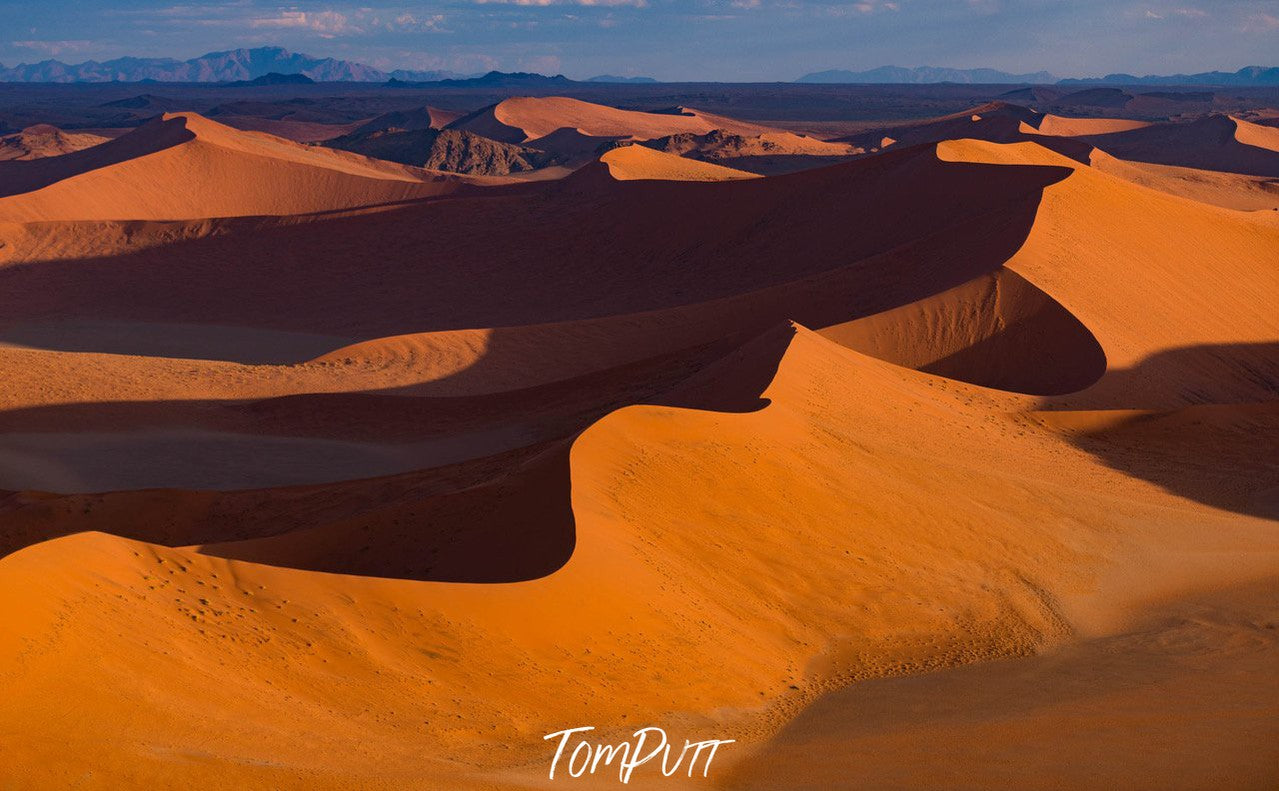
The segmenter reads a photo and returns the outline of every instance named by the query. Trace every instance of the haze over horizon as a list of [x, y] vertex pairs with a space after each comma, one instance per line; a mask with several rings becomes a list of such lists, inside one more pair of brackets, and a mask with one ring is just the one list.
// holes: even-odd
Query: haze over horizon
[[[450, 70], [464, 73], [522, 70], [584, 78], [603, 73], [670, 80], [788, 81], [822, 69], [865, 70], [885, 65], [990, 68], [1016, 73], [1048, 71], [1059, 77], [1093, 77], [1118, 72], [1138, 75], [1232, 71], [1250, 65], [1269, 65], [1279, 47], [1279, 0], [1204, 2], [1061, 2], [1057, 0], [865, 0], [849, 3], [803, 0], [456, 0], [371, 6], [339, 3], [279, 4], [245, 0], [199, 5], [146, 0], [126, 5], [93, 0], [76, 5], [21, 6], [25, 24], [0, 43], [0, 64], [11, 66], [53, 58], [71, 63], [128, 56], [190, 58], [214, 51], [271, 44], [310, 54], [357, 61], [382, 69]], [[5, 0], [0, 7], [16, 15], [19, 4]]]

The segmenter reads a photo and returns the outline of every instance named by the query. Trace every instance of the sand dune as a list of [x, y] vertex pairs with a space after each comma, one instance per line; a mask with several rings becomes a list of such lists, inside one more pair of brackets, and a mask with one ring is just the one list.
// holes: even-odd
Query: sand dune
[[1143, 186], [1216, 206], [1248, 211], [1279, 209], [1279, 179], [1140, 162], [1131, 162], [1113, 157], [1099, 149], [1094, 149], [1089, 162], [1094, 168]]
[[1125, 119], [1103, 118], [1078, 118], [1044, 114], [1034, 126], [1029, 124], [1021, 131], [1032, 134], [1069, 137], [1117, 133], [1149, 127], [1149, 122]]
[[611, 177], [620, 181], [641, 180], [694, 181], [721, 181], [756, 178], [755, 174], [711, 163], [694, 160], [640, 146], [632, 145], [613, 149], [602, 156], [599, 161], [605, 164]]
[[[1205, 401], [1226, 402], [1253, 401], [1273, 396], [1272, 384], [1279, 370], [1263, 348], [1279, 334], [1275, 318], [1259, 303], [1243, 295], [1273, 293], [1279, 286], [1279, 271], [1265, 263], [1279, 244], [1279, 227], [1267, 217], [1257, 218], [1138, 188], [1086, 167], [1077, 167], [1073, 176], [1045, 189], [1036, 222], [1023, 247], [1005, 265], [1061, 303], [1097, 337], [1105, 352], [1109, 369], [1131, 368], [1159, 352], [1186, 349], [1179, 359], [1116, 385], [1103, 377], [1096, 385], [1062, 400], [1074, 406], [1094, 401], [1107, 407], [1156, 407]], [[974, 141], [941, 144], [940, 156], [968, 161], [999, 161], [1018, 166], [1030, 161], [1064, 164], [1069, 161], [1030, 143], [1002, 146]], [[1090, 254], [1079, 244], [1081, 219], [1087, 222]], [[1218, 353], [1195, 351], [1225, 344], [1236, 344], [1236, 350]], [[1159, 217], [1158, 223], [1139, 222], [1137, 217]], [[1116, 267], [1126, 275], [1116, 278]]]
[[1094, 145], [1107, 153], [1125, 160], [1273, 178], [1279, 176], [1279, 131], [1224, 115], [1212, 115], [1190, 123], [1157, 124], [1133, 130], [1078, 137]]
[[[1023, 126], [1034, 128], [1038, 126], [1043, 116], [1031, 109], [1010, 103], [996, 101], [946, 116], [888, 127], [879, 127], [834, 141], [857, 145], [869, 151], [890, 145], [905, 146], [963, 138], [975, 138], [1000, 142], [1011, 142], [1023, 139]], [[892, 143], [885, 143], [884, 138], [890, 139]]]
[[363, 135], [376, 132], [415, 131], [425, 129], [442, 129], [459, 118], [462, 114], [428, 106], [382, 114], [354, 127], [349, 133], [353, 135]]
[[0, 136], [0, 161], [41, 159], [69, 153], [94, 146], [104, 142], [109, 139], [98, 135], [63, 131], [50, 125], [35, 125], [27, 128], [17, 133]]
[[674, 108], [668, 112], [644, 112], [619, 109], [563, 97], [514, 97], [455, 121], [451, 126], [505, 143], [524, 144], [547, 151], [577, 153], [586, 148], [583, 139], [595, 140], [597, 144], [610, 140], [645, 140], [680, 133], [704, 134], [717, 129], [739, 134], [756, 135], [780, 131], [775, 129], [684, 108]]
[[1071, 393], [1088, 387], [1101, 377], [1106, 368], [1106, 354], [1087, 328], [1061, 305], [1006, 267], [914, 303], [823, 329], [822, 334], [846, 346], [895, 363], [931, 373], [1009, 391], [1045, 395]]
[[[1033, 788], [1039, 771], [1122, 785], [1111, 737], [1134, 751], [1137, 776], [1190, 785], [1207, 774], [1158, 746], [1226, 745], [1210, 779], [1226, 785], [1261, 784], [1274, 738], [1274, 649], [1265, 599], [1279, 573], [1270, 448], [1279, 428], [1279, 226], [1271, 214], [1207, 205], [1246, 188], [1233, 180], [1170, 187], [1168, 173], [1110, 162], [1045, 118], [1009, 104], [896, 129], [888, 152], [820, 169], [763, 178], [644, 147], [616, 147], [577, 173], [504, 189], [227, 129], [192, 114], [165, 117], [108, 144], [19, 170], [23, 186], [0, 200], [0, 235], [21, 241], [0, 276], [0, 676], [12, 727], [4, 747], [34, 787], [512, 788], [545, 785], [546, 747], [540, 736], [587, 719], [604, 740], [645, 725], [738, 740], [717, 782], [728, 787], [945, 785]], [[511, 99], [459, 120], [455, 128], [514, 143], [774, 132], [701, 114], [628, 112], [566, 99]], [[902, 768], [896, 752], [947, 741], [945, 759]], [[1227, 145], [1268, 152], [1265, 134], [1235, 125]], [[1122, 714], [1143, 725], [1141, 741], [1095, 724]], [[1160, 699], [1180, 690], [1172, 728]], [[1163, 134], [1161, 124], [1098, 137]]]
[[664, 152], [747, 170], [764, 175], [791, 172], [835, 163], [865, 152], [860, 148], [847, 143], [833, 143], [788, 132], [768, 132], [755, 136], [746, 136], [715, 130], [703, 135], [684, 133], [643, 141], [645, 146]]
[[[1225, 516], [1146, 488], [1013, 419], [988, 421], [992, 403], [977, 389], [935, 387], [938, 380], [854, 354], [802, 330], [789, 341], [762, 411], [739, 415], [637, 406], [601, 420], [575, 443], [570, 457], [575, 544], [567, 564], [550, 576], [519, 584], [459, 587], [353, 577], [334, 588], [325, 576], [218, 559], [219, 554], [267, 558], [271, 544], [204, 546], [203, 556], [89, 533], [39, 545], [0, 561], [0, 585], [25, 591], [23, 615], [7, 614], [3, 628], [38, 645], [39, 663], [0, 658], [22, 681], [11, 704], [28, 725], [20, 750], [40, 758], [49, 690], [75, 695], [94, 716], [61, 725], [61, 741], [101, 767], [124, 761], [141, 775], [236, 783], [264, 777], [282, 787], [327, 786], [336, 775], [370, 787], [431, 787], [460, 770], [422, 761], [422, 738], [440, 752], [489, 765], [533, 760], [526, 777], [543, 773], [536, 747], [513, 755], [500, 744], [518, 744], [586, 706], [607, 733], [628, 728], [622, 717], [666, 723], [670, 712], [717, 709], [716, 731], [748, 738], [768, 731], [811, 695], [849, 680], [945, 667], [979, 658], [1025, 654], [1064, 638], [1077, 611], [1103, 621], [1167, 576], [1134, 576], [1125, 559], [1142, 546], [1173, 554], [1202, 542], [1208, 524], [1211, 552], [1183, 571], [1179, 586], [1227, 569], [1236, 580], [1263, 573], [1276, 547], [1267, 523]], [[562, 540], [563, 505], [520, 505], [549, 552]], [[191, 672], [221, 679], [219, 696], [198, 722], [185, 715]], [[144, 745], [189, 743], [198, 731], [204, 761], [179, 767]], [[698, 679], [678, 684], [609, 669], [640, 654], [660, 659], [665, 678]], [[324, 741], [263, 737], [301, 716], [323, 724]], [[282, 536], [275, 545], [343, 552], [355, 524], [315, 543]], [[1125, 568], [1125, 584], [1098, 604], [1088, 596], [1096, 573]], [[447, 517], [423, 546], [466, 546], [474, 525], [448, 539]], [[430, 636], [428, 653], [402, 648], [405, 632]], [[85, 657], [106, 649], [114, 658], [112, 675]], [[943, 493], [960, 486], [971, 505], [959, 511]], [[1082, 495], [1077, 484], [1082, 474], [1106, 495]], [[708, 566], [732, 573], [702, 584]], [[981, 469], [940, 459], [987, 459]], [[712, 677], [696, 672], [712, 660], [718, 669]], [[377, 744], [377, 762], [362, 759], [371, 744]], [[687, 531], [689, 521], [714, 527], [709, 531]], [[142, 677], [147, 694], [128, 694]], [[117, 595], [132, 603], [124, 618]], [[209, 730], [209, 720], [236, 725]]]
[[[736, 768], [724, 787], [738, 789], [784, 787], [798, 774], [814, 785], [834, 789], [910, 789], [955, 785], [996, 789], [1047, 789], [1138, 785], [1171, 789], [1202, 789], [1221, 784], [1220, 766], [1231, 766], [1230, 782], [1242, 788], [1264, 788], [1272, 782], [1279, 751], [1273, 744], [1275, 677], [1269, 670], [1279, 658], [1274, 629], [1276, 587], [1271, 583], [1161, 606], [1121, 634], [1095, 639], [1029, 660], [993, 663], [934, 674], [857, 685], [831, 695], [809, 708], [765, 749]], [[1053, 733], [1052, 749], [1043, 749], [1041, 738]], [[938, 755], [938, 761], [915, 761], [920, 754]]]
[[304, 121], [285, 118], [279, 119], [248, 115], [219, 114], [216, 118], [216, 122], [244, 131], [261, 132], [300, 143], [310, 143], [323, 142], [350, 133], [359, 123], [336, 124]]
[[0, 219], [11, 221], [106, 220], [138, 219], [163, 220], [228, 216], [293, 214], [341, 209], [446, 194], [467, 183], [460, 177], [444, 176], [330, 150], [308, 147], [258, 133], [240, 132], [192, 114], [167, 115], [108, 143], [70, 155], [27, 163], [8, 163], [5, 167], [27, 166], [7, 172], [4, 187], [9, 197], [0, 198]]

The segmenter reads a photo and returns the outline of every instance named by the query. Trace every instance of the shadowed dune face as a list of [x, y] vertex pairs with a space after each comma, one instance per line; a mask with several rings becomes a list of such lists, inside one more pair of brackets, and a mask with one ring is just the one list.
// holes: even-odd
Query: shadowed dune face
[[676, 113], [654, 113], [620, 109], [564, 97], [513, 97], [455, 121], [450, 126], [471, 131], [501, 142], [524, 143], [539, 139], [546, 145], [548, 136], [567, 130], [589, 137], [603, 139], [650, 139], [678, 133], [703, 134], [717, 129], [756, 134], [779, 131], [764, 126], [740, 122], [733, 119], [692, 111]]
[[[1279, 519], [1279, 459], [1272, 451], [1279, 443], [1279, 343], [1184, 347], [1152, 355], [1130, 368], [1113, 370], [1095, 387], [1070, 399], [1074, 406], [1067, 407], [1046, 398], [1036, 418], [1112, 468], [1156, 484], [1170, 492], [1219, 508], [1269, 519]], [[1251, 384], [1251, 399], [1222, 403], [1219, 393], [1222, 381], [1239, 381]], [[1192, 405], [1167, 410], [1168, 397], [1151, 387], [1161, 382], [1165, 391], [1173, 389], [1179, 401]], [[1153, 400], [1144, 403], [1133, 394], [1154, 394]], [[1250, 394], [1236, 390], [1236, 399]]]
[[20, 348], [42, 349], [184, 359], [225, 360], [250, 364], [286, 364], [306, 361], [350, 343], [350, 338], [207, 324], [175, 324], [85, 319], [73, 319], [19, 323], [0, 329], [0, 344]]
[[[0, 268], [0, 303], [9, 322], [54, 316], [247, 326], [363, 338], [437, 330], [505, 327], [639, 312], [707, 301], [807, 278], [946, 235], [946, 244], [973, 250], [915, 284], [891, 270], [911, 263], [887, 260], [863, 271], [865, 296], [840, 319], [892, 307], [964, 281], [997, 268], [1026, 237], [1042, 188], [1069, 175], [1066, 168], [940, 163], [928, 147], [892, 153], [883, 158], [774, 178], [706, 185], [647, 181], [601, 184], [585, 179], [527, 186], [522, 193], [458, 198], [355, 217], [261, 227], [233, 226], [218, 235], [102, 258]], [[927, 185], [946, 199], [921, 203], [914, 196]], [[509, 239], [531, 240], [515, 250]]]
[[1085, 641], [1027, 661], [989, 663], [932, 674], [867, 682], [821, 697], [761, 748], [733, 768], [721, 787], [738, 791], [793, 787], [792, 778], [802, 772], [804, 787], [841, 790], [942, 788], [1037, 789], [1124, 787], [1136, 782], [1168, 789], [1198, 789], [1218, 786], [1224, 765], [1242, 789], [1270, 786], [1279, 751], [1273, 741], [1266, 702], [1275, 698], [1275, 674], [1266, 670], [1279, 660], [1275, 585], [1269, 584], [1221, 592], [1186, 603], [1162, 606], [1153, 617], [1117, 635]]
[[606, 165], [612, 178], [620, 180], [722, 181], [755, 178], [753, 174], [716, 164], [694, 160], [640, 146], [631, 145], [612, 150], [601, 157], [600, 161]]
[[[120, 773], [156, 786], [427, 789], [545, 785], [544, 735], [589, 714], [602, 739], [647, 724], [705, 728], [737, 742], [749, 782], [890, 788], [903, 777], [890, 756], [904, 744], [924, 755], [940, 733], [972, 737], [912, 776], [949, 788], [956, 764], [999, 775], [1006, 753], [982, 762], [999, 733], [1095, 749], [1070, 716], [1110, 717], [1109, 700], [1137, 707], [1160, 694], [1109, 679], [1153, 677], [1195, 698], [1179, 709], [1205, 729], [1228, 667], [1266, 680], [1221, 710], [1272, 731], [1272, 606], [1190, 612], [1173, 624], [1133, 627], [1132, 613], [1151, 602], [1276, 576], [1279, 542], [1270, 514], [1278, 319], [1270, 307], [1279, 225], [1141, 188], [1021, 138], [1022, 111], [994, 105], [946, 123], [1020, 142], [947, 141], [788, 176], [702, 183], [612, 178], [605, 160], [557, 182], [459, 192], [402, 206], [265, 219], [4, 224], [25, 246], [0, 269], [0, 337], [42, 348], [0, 348], [0, 486], [59, 483], [66, 492], [0, 492], [0, 677], [13, 680], [5, 707], [23, 727], [6, 743], [47, 787]], [[1023, 663], [1014, 674], [956, 666], [1044, 653], [1073, 643], [1077, 653]], [[1039, 754], [1019, 765], [1072, 773], [1074, 764]], [[215, 147], [239, 155], [265, 142], [230, 136]], [[292, 166], [314, 162], [281, 141], [268, 146]], [[912, 711], [875, 714], [876, 702], [911, 701]], [[382, 166], [339, 156], [344, 175]], [[1092, 674], [1106, 676], [1094, 696], [1075, 694]], [[1255, 750], [1229, 776], [1249, 779]], [[76, 700], [76, 718], [48, 704]], [[548, 137], [570, 127], [545, 116]], [[1069, 153], [1087, 144], [1048, 140]]]
[[1078, 162], [1086, 163], [1092, 146], [1081, 140], [1040, 134], [1037, 129], [1048, 117], [1026, 107], [996, 101], [950, 115], [896, 126], [876, 128], [834, 141], [854, 144], [870, 152], [908, 146], [938, 143], [951, 140], [972, 139], [1001, 143], [1033, 141], [1046, 148]]
[[426, 497], [381, 504], [374, 512], [272, 536], [205, 544], [197, 551], [207, 555], [311, 571], [439, 582], [490, 583], [522, 582], [547, 576], [563, 566], [573, 554], [576, 538], [574, 517], [570, 499], [571, 486], [568, 445], [561, 441], [486, 484]]
[[1132, 161], [1273, 178], [1279, 177], [1279, 132], [1224, 115], [1214, 115], [1189, 123], [1158, 124], [1136, 129], [1105, 134], [1092, 134], [1078, 137], [1116, 157]]
[[0, 198], [0, 219], [18, 222], [139, 220], [167, 220], [260, 215], [274, 216], [341, 210], [436, 196], [455, 191], [467, 182], [464, 177], [443, 175], [328, 149], [306, 146], [265, 134], [240, 131], [190, 113], [161, 116], [131, 132], [99, 146], [63, 156], [29, 162], [0, 163], [4, 193]]
[[27, 161], [64, 155], [106, 142], [108, 138], [92, 134], [65, 132], [53, 126], [41, 124], [29, 127], [17, 133], [0, 136], [0, 162], [18, 160]]
[[[429, 468], [377, 482], [358, 482], [294, 488], [287, 499], [287, 528], [275, 509], [241, 505], [272, 500], [272, 490], [241, 492], [127, 491], [22, 502], [18, 494], [0, 507], [10, 531], [0, 552], [79, 530], [99, 530], [164, 544], [206, 543], [209, 535], [225, 540], [202, 548], [208, 554], [320, 571], [447, 581], [515, 581], [549, 574], [571, 554], [573, 530], [567, 460], [570, 438], [610, 410], [638, 402], [734, 412], [754, 411], [768, 404], [758, 398], [770, 381], [794, 331], [785, 326], [735, 344], [689, 350], [657, 360], [533, 390], [477, 399], [422, 399], [372, 395], [298, 396], [248, 404], [188, 403], [82, 404], [0, 413], [0, 486], [65, 490], [170, 486], [224, 489], [287, 484], [305, 478], [338, 479], [378, 475], [378, 467]], [[513, 522], [524, 524], [518, 543], [491, 563], [494, 545]], [[164, 528], [122, 520], [142, 497]], [[204, 521], [219, 512], [234, 514], [239, 526]], [[9, 428], [56, 429], [58, 433], [18, 434]], [[68, 506], [56, 521], [46, 520], [49, 507]], [[167, 423], [181, 428], [164, 431], [148, 428]], [[371, 502], [370, 487], [384, 492]], [[92, 434], [108, 426], [114, 434]]]
[[895, 363], [937, 375], [994, 388], [1035, 395], [1055, 395], [1081, 390], [1098, 380], [1107, 368], [1104, 351], [1088, 329], [1055, 300], [1010, 270], [1002, 269], [933, 296], [880, 314], [825, 328], [821, 334], [843, 345]]
[[[341, 521], [270, 537], [201, 546], [203, 554], [317, 571], [439, 581], [514, 582], [549, 575], [569, 560], [575, 544], [574, 513], [571, 502], [570, 438], [553, 443], [527, 463], [484, 486], [460, 489], [434, 498], [380, 507], [374, 519], [364, 515], [354, 522]], [[688, 409], [746, 413], [767, 407], [769, 401], [758, 398], [772, 379], [794, 333], [790, 327], [780, 327], [746, 342], [718, 359], [706, 363], [644, 402]]]
[[1247, 211], [1279, 209], [1279, 179], [1241, 174], [1141, 162], [1132, 162], [1116, 158], [1095, 148], [1089, 162], [1094, 168], [1143, 186], [1216, 206]]
[[53, 158], [28, 162], [11, 162], [0, 165], [0, 198], [34, 191], [66, 178], [115, 165], [162, 151], [194, 139], [196, 135], [187, 129], [181, 120], [166, 120], [157, 117], [133, 134], [127, 134], [101, 145]]

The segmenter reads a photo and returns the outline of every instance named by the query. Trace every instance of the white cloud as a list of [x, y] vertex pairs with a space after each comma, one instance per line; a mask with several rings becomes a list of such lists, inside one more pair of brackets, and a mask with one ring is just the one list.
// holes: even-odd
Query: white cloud
[[568, 5], [604, 7], [612, 7], [629, 6], [639, 8], [647, 7], [647, 0], [474, 0], [479, 4], [500, 4], [543, 7], [555, 5]]
[[448, 32], [444, 26], [445, 18], [444, 14], [434, 14], [427, 16], [419, 17], [407, 12], [403, 12], [385, 24], [385, 29], [394, 32]]
[[52, 41], [24, 40], [22, 41], [10, 41], [11, 46], [42, 52], [52, 56], [57, 56], [68, 53], [74, 53], [88, 50], [94, 47], [94, 43], [86, 40], [56, 40]]
[[890, 0], [861, 0], [851, 5], [852, 10], [859, 14], [867, 15], [885, 11], [896, 11], [900, 8], [897, 3]]
[[249, 20], [249, 27], [254, 28], [267, 28], [306, 29], [317, 33], [324, 37], [332, 37], [337, 35], [356, 34], [364, 32], [362, 28], [352, 22], [345, 14], [334, 11], [325, 11], [311, 12], [292, 10], [285, 10], [272, 17], [254, 17]]

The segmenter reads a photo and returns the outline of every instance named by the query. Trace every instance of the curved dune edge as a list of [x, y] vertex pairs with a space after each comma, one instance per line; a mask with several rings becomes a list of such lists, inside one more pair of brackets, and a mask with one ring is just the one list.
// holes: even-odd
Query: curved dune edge
[[1002, 390], [1035, 395], [1059, 395], [1082, 390], [1100, 379], [1106, 368], [1105, 352], [1087, 328], [1052, 298], [1010, 270], [1002, 269], [916, 302], [881, 313], [822, 329], [821, 335], [850, 348], [887, 361], [940, 376]]
[[1075, 139], [1095, 146], [1118, 158], [1131, 161], [1271, 178], [1279, 177], [1279, 131], [1230, 116], [1215, 114], [1190, 122], [1159, 123], [1136, 129], [1080, 136]]
[[[282, 787], [429, 787], [533, 762], [530, 777], [542, 773], [540, 736], [590, 713], [594, 725], [623, 731], [682, 711], [718, 733], [755, 741], [773, 731], [804, 699], [851, 680], [934, 669], [983, 658], [1029, 654], [1079, 628], [1105, 629], [1135, 601], [1197, 586], [1226, 567], [1235, 579], [1260, 574], [1279, 548], [1268, 522], [1227, 517], [1101, 468], [1086, 455], [1014, 419], [991, 420], [980, 389], [930, 387], [930, 377], [853, 353], [799, 328], [758, 411], [736, 415], [659, 407], [632, 407], [613, 413], [584, 433], [572, 448], [572, 511], [577, 524], [577, 547], [563, 568], [534, 582], [463, 586], [320, 575], [233, 561], [96, 534], [82, 534], [39, 544], [0, 560], [0, 672], [14, 681], [9, 705], [27, 726], [9, 747], [53, 781], [89, 765], [163, 782], [272, 782]], [[53, 692], [78, 700], [78, 717], [68, 725], [46, 705]], [[1097, 580], [1122, 570], [1123, 584], [1096, 600]], [[430, 757], [445, 754], [475, 764], [464, 770]], [[170, 756], [197, 749], [202, 761], [175, 763]], [[631, 671], [639, 657], [661, 677]], [[55, 742], [64, 760], [40, 762]], [[311, 722], [306, 735], [288, 726]]]
[[779, 130], [760, 125], [741, 122], [730, 118], [679, 108], [683, 112], [659, 113], [624, 110], [565, 97], [511, 97], [480, 113], [475, 120], [462, 119], [455, 126], [465, 129], [481, 120], [503, 125], [509, 129], [519, 130], [524, 136], [518, 143], [545, 137], [559, 130], [572, 129], [585, 136], [636, 139], [648, 139], [686, 132], [702, 134], [717, 129], [743, 134], [759, 134]]
[[[1081, 392], [1060, 396], [1049, 403], [1065, 408], [1175, 408], [1191, 402], [1251, 402], [1274, 397], [1269, 382], [1279, 381], [1279, 363], [1266, 350], [1279, 336], [1279, 318], [1249, 295], [1279, 290], [1279, 272], [1270, 262], [1272, 250], [1279, 249], [1279, 226], [1263, 216], [1217, 208], [1137, 186], [1094, 169], [1075, 165], [1071, 176], [1045, 188], [1035, 221], [1025, 243], [1004, 265], [1060, 303], [1095, 336], [1105, 352], [1109, 371], [1125, 371], [1124, 375], [1108, 375]], [[942, 159], [1015, 165], [1063, 163], [1067, 160], [1032, 143], [1001, 145], [971, 139], [938, 144]], [[1077, 237], [1086, 226], [1089, 244], [1081, 247]], [[1159, 356], [1156, 367], [1142, 363]], [[1160, 217], [1158, 224], [1138, 219]]]
[[1122, 160], [1095, 148], [1089, 160], [1093, 168], [1148, 188], [1215, 206], [1245, 211], [1267, 211], [1279, 209], [1279, 180], [1271, 178]]
[[[1274, 742], [1279, 681], [1272, 670], [1279, 659], [1279, 635], [1271, 625], [1279, 621], [1278, 580], [1256, 585], [1237, 586], [1149, 607], [1138, 621], [1116, 634], [1082, 640], [1041, 657], [981, 664], [918, 676], [876, 680], [830, 693], [815, 701], [764, 746], [723, 772], [721, 786], [739, 791], [765, 791], [792, 786], [799, 777], [806, 787], [840, 789], [950, 788], [958, 776], [971, 788], [1079, 788], [1124, 787], [1136, 782], [1151, 788], [1212, 788], [1224, 783], [1241, 789], [1272, 786], [1279, 748]], [[918, 761], [920, 754], [934, 755], [936, 760]]]
[[0, 162], [16, 160], [27, 161], [66, 154], [94, 146], [106, 142], [109, 138], [92, 134], [64, 131], [54, 126], [46, 124], [37, 124], [13, 133], [0, 136]]
[[[79, 779], [128, 777], [157, 786], [324, 788], [482, 787], [545, 777], [543, 734], [589, 719], [610, 734], [654, 722], [759, 744], [820, 694], [853, 682], [1042, 651], [1077, 636], [1122, 630], [1136, 607], [1203, 588], [1274, 575], [1279, 559], [1275, 526], [1119, 469], [1065, 431], [1042, 412], [1156, 410], [1273, 398], [1279, 320], [1255, 294], [1274, 293], [1276, 225], [1141, 188], [1029, 143], [1001, 145], [963, 139], [869, 164], [943, 176], [950, 170], [1017, 188], [1018, 211], [1030, 200], [1034, 222], [1009, 232], [974, 215], [936, 240], [894, 239], [848, 268], [817, 272], [802, 286], [766, 281], [767, 299], [667, 309], [663, 324], [634, 314], [553, 325], [400, 336], [348, 347], [337, 356], [253, 379], [249, 366], [15, 351], [0, 353], [19, 400], [137, 397], [161, 377], [170, 396], [202, 387], [232, 399], [288, 387], [412, 386], [424, 367], [469, 395], [527, 379], [550, 359], [579, 372], [617, 353], [619, 326], [658, 349], [729, 326], [759, 306], [806, 305], [835, 323], [846, 320], [858, 280], [931, 254], [950, 265], [998, 230], [1010, 241], [1006, 269], [1080, 322], [1103, 348], [1110, 366], [1091, 387], [1038, 400], [936, 377], [857, 353], [802, 328], [778, 327], [736, 355], [777, 374], [734, 414], [669, 406], [631, 406], [605, 414], [576, 438], [562, 467], [530, 460], [418, 480], [412, 476], [255, 493], [141, 492], [59, 498], [29, 493], [3, 495], [0, 506], [33, 532], [50, 522], [130, 531], [142, 510], [158, 515], [153, 529], [180, 549], [88, 532], [34, 544], [0, 560], [0, 676], [14, 692], [5, 701], [25, 728], [5, 746], [20, 765], [41, 767], [32, 784], [57, 787]], [[633, 184], [617, 191], [746, 191], [813, 183], [837, 198], [841, 172], [719, 185]], [[528, 369], [481, 371], [505, 331], [517, 338], [506, 363]], [[591, 334], [612, 338], [574, 361], [562, 351]], [[73, 361], [85, 378], [58, 382], [41, 375]], [[277, 518], [253, 535], [207, 535]], [[725, 384], [713, 376], [688, 388], [713, 395]], [[51, 699], [77, 701], [74, 718], [48, 704]], [[451, 583], [372, 578], [399, 572]], [[466, 498], [491, 504], [478, 519]], [[992, 168], [936, 167], [935, 159]], [[1194, 468], [1174, 455], [1165, 467]]]
[[632, 145], [614, 149], [601, 156], [599, 160], [607, 166], [609, 175], [618, 181], [643, 180], [690, 181], [722, 181], [759, 178], [757, 174], [654, 150], [643, 146]]
[[1076, 118], [1045, 114], [1039, 121], [1038, 126], [1023, 123], [1022, 129], [1023, 133], [1067, 137], [1106, 134], [1144, 128], [1150, 126], [1149, 122], [1125, 119], [1097, 118]]
[[31, 166], [14, 172], [20, 192], [0, 199], [0, 220], [15, 222], [142, 220], [171, 220], [266, 215], [288, 215], [340, 210], [434, 196], [452, 192], [477, 180], [462, 176], [438, 174], [323, 148], [306, 146], [262, 133], [239, 131], [190, 113], [165, 115], [120, 138], [67, 156], [25, 163], [8, 163], [2, 167]]
[[[849, 344], [897, 363], [1007, 390], [1053, 396], [1046, 406], [1059, 409], [1176, 408], [1191, 399], [1241, 403], [1270, 396], [1265, 383], [1279, 376], [1267, 346], [1279, 333], [1274, 317], [1236, 295], [1274, 292], [1276, 273], [1267, 265], [1266, 250], [1276, 244], [1276, 228], [1235, 212], [1220, 211], [1130, 186], [1026, 142], [1011, 146], [960, 140], [935, 149], [944, 160], [1063, 169], [1069, 176], [1049, 185], [1025, 242], [1010, 254], [1006, 277], [1025, 277], [1026, 293], [1046, 295], [1047, 303], [1023, 299], [978, 287], [976, 301], [947, 292], [916, 305], [852, 324], [877, 327], [874, 333], [918, 345]], [[226, 363], [2, 350], [0, 362], [10, 387], [0, 404], [11, 410], [83, 402], [88, 391], [96, 402], [244, 399], [380, 390], [406, 396], [475, 396], [546, 385], [704, 343], [803, 311], [807, 322], [830, 334], [863, 309], [855, 307], [865, 274], [929, 253], [907, 246], [865, 267], [834, 270], [802, 283], [782, 284], [749, 294], [655, 312], [492, 330], [461, 330], [383, 338], [341, 348], [305, 365], [247, 366]], [[992, 362], [1009, 354], [991, 347], [973, 359], [969, 352], [1017, 319], [1036, 316], [1039, 304], [1059, 305], [1068, 332], [1030, 332], [1032, 340], [1015, 348], [1017, 364], [1000, 372]], [[209, 420], [190, 424], [191, 409], [160, 407], [129, 414], [161, 416], [165, 431], [207, 430]], [[410, 468], [399, 448], [393, 462], [370, 460], [367, 477]], [[286, 481], [218, 477], [217, 488], [238, 488]], [[1074, 241], [1083, 225], [1103, 253], [1083, 254]], [[20, 467], [37, 438], [24, 437], [11, 448]], [[110, 489], [118, 484], [68, 484], [64, 476], [49, 489]], [[456, 457], [425, 448], [411, 459], [447, 461]], [[109, 420], [75, 429], [97, 434], [112, 431]], [[1110, 359], [1112, 374], [1095, 380], [1102, 353]], [[44, 431], [59, 434], [57, 412], [48, 410]], [[1154, 228], [1137, 221], [1145, 215], [1168, 219]], [[509, 439], [480, 446], [496, 450], [514, 443]], [[333, 479], [328, 475], [286, 480], [296, 482]], [[1210, 290], [1197, 287], [1200, 277], [1219, 286]], [[348, 441], [352, 437], [320, 435], [316, 439]], [[1115, 270], [1112, 256], [1121, 256], [1126, 266]], [[101, 437], [107, 450], [120, 438]], [[11, 417], [31, 421], [36, 411]], [[1229, 323], [1202, 318], [1229, 315]], [[233, 435], [244, 424], [230, 423]]]
[[1235, 124], [1234, 139], [1243, 144], [1279, 153], [1279, 128], [1261, 125], [1233, 116], [1228, 116]]

